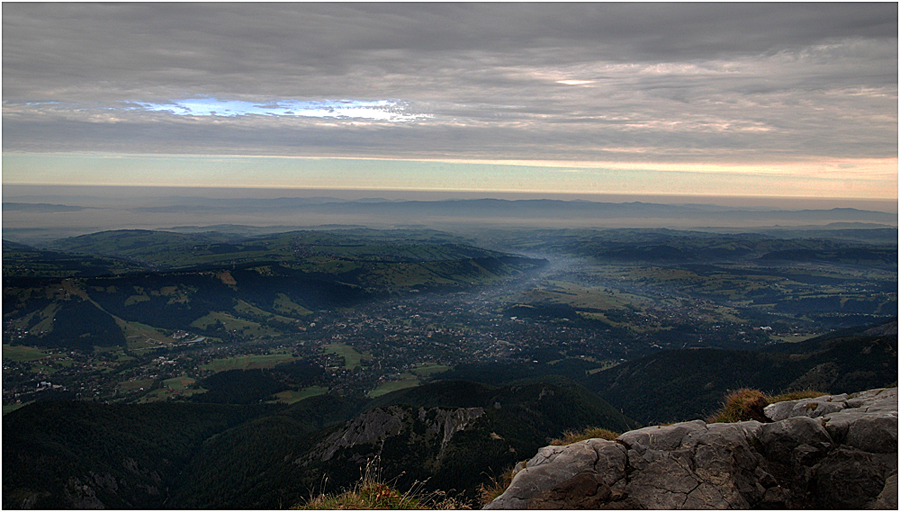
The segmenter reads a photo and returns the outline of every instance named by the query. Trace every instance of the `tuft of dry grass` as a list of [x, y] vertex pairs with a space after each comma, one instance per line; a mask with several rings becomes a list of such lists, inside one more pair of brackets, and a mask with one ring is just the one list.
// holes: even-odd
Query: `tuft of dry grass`
[[319, 495], [297, 508], [305, 510], [347, 510], [370, 509], [420, 509], [418, 499], [410, 499], [389, 486], [385, 484], [373, 482], [361, 482], [355, 488], [337, 495]]
[[569, 431], [564, 432], [562, 439], [554, 439], [549, 444], [558, 446], [567, 445], [586, 440], [596, 438], [608, 440], [614, 440], [621, 435], [607, 429], [596, 427], [589, 427], [581, 432]]
[[764, 422], [768, 421], [764, 415], [763, 410], [769, 403], [765, 394], [760, 391], [752, 389], [744, 388], [733, 392], [726, 396], [725, 401], [721, 409], [714, 415], [707, 419], [707, 423], [728, 423], [753, 420]]
[[327, 495], [321, 494], [304, 503], [297, 505], [292, 509], [307, 510], [373, 510], [377, 509], [390, 510], [461, 510], [470, 508], [467, 503], [438, 492], [423, 494], [419, 491], [413, 490], [402, 493], [385, 483], [371, 482], [361, 482], [352, 489], [336, 495]]
[[402, 493], [383, 481], [376, 461], [368, 461], [364, 474], [352, 489], [335, 495], [320, 494], [312, 497], [307, 501], [296, 505], [291, 509], [302, 510], [372, 510], [376, 509], [393, 510], [458, 510], [471, 508], [466, 503], [440, 492], [424, 493], [423, 488], [424, 483], [417, 483], [409, 491]]
[[719, 411], [707, 419], [707, 423], [727, 423], [754, 420], [765, 422], [769, 421], [765, 416], [763, 410], [767, 405], [784, 401], [814, 398], [827, 395], [827, 393], [811, 390], [795, 391], [772, 396], [766, 395], [760, 391], [752, 389], [745, 388], [733, 392], [726, 396], [723, 406]]
[[481, 507], [489, 503], [502, 494], [509, 486], [514, 476], [514, 468], [510, 468], [500, 474], [498, 478], [490, 477], [490, 483], [486, 484], [480, 484], [478, 488], [478, 500]]

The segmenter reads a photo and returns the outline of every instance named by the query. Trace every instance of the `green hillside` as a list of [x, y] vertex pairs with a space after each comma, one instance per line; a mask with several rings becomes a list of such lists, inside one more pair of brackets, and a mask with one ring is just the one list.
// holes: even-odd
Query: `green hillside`
[[[124, 346], [129, 338], [128, 348], [144, 348], [147, 337], [165, 345], [167, 336], [137, 331], [135, 324], [168, 333], [186, 331], [207, 337], [236, 339], [270, 337], [292, 330], [310, 311], [346, 307], [389, 294], [417, 291], [459, 289], [496, 282], [541, 266], [545, 262], [451, 242], [434, 233], [355, 231], [351, 234], [322, 232], [291, 232], [239, 241], [218, 233], [186, 234], [158, 231], [126, 230], [104, 232], [57, 241], [53, 246], [59, 252], [41, 251], [17, 243], [3, 247], [4, 273], [3, 306], [4, 321], [17, 333], [4, 342], [47, 348], [66, 346], [89, 352], [96, 346]], [[76, 321], [69, 312], [79, 310]]]
[[39, 249], [26, 245], [3, 240], [2, 269], [4, 279], [20, 277], [32, 277], [39, 276], [55, 278], [117, 274], [140, 271], [143, 266], [118, 258], [86, 255]]
[[743, 351], [708, 349], [664, 351], [593, 374], [584, 384], [629, 416], [647, 424], [705, 418], [720, 406], [720, 400], [729, 391], [745, 387], [757, 389], [769, 394], [808, 389], [834, 394], [887, 386], [897, 381], [897, 349], [896, 320], [887, 324], [889, 328], [866, 333], [870, 328], [855, 328], [794, 344], [781, 344], [764, 351]]
[[272, 262], [311, 272], [339, 274], [354, 270], [362, 264], [374, 265], [389, 263], [413, 263], [500, 259], [509, 256], [503, 253], [478, 248], [464, 243], [459, 238], [434, 232], [406, 231], [345, 230], [333, 231], [298, 231], [251, 237], [243, 237], [215, 232], [192, 233], [188, 234], [165, 231], [135, 230], [115, 230], [58, 240], [52, 243], [49, 248], [62, 253], [112, 257], [161, 270], [179, 270], [202, 267], [245, 265], [249, 263]]

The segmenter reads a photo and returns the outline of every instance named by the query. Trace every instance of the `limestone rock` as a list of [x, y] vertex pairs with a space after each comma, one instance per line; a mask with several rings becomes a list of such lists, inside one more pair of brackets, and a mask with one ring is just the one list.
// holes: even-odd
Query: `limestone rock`
[[527, 500], [527, 509], [546, 509], [550, 510], [567, 509], [596, 509], [609, 501], [612, 493], [610, 488], [603, 480], [598, 473], [591, 471], [585, 471], [579, 473], [550, 490], [545, 491]]
[[[526, 508], [527, 500], [533, 496], [553, 489], [579, 474], [585, 472], [595, 472], [606, 486], [611, 486], [625, 477], [627, 456], [623, 447], [614, 441], [590, 439], [566, 446], [548, 446], [540, 449], [537, 455], [527, 462], [524, 468], [515, 475], [510, 485], [504, 493], [505, 499], [500, 501], [495, 500], [484, 508], [514, 508], [521, 509]], [[598, 465], [604, 471], [597, 471]]]
[[866, 506], [867, 509], [896, 509], [898, 501], [898, 482], [897, 473], [895, 472], [886, 479], [884, 487], [882, 491], [877, 498]]
[[880, 453], [896, 453], [898, 449], [897, 441], [898, 427], [897, 417], [868, 415], [860, 418], [849, 425], [846, 440], [847, 444], [865, 451]]
[[799, 416], [789, 418], [773, 423], [764, 425], [760, 432], [758, 439], [763, 444], [763, 450], [768, 459], [780, 463], [789, 463], [795, 450], [802, 445], [811, 450], [826, 451], [832, 447], [833, 443], [831, 438], [821, 422], [808, 417]]
[[413, 408], [409, 406], [393, 405], [368, 411], [350, 421], [301, 457], [295, 460], [295, 464], [305, 466], [314, 461], [327, 461], [343, 450], [367, 446], [373, 447], [373, 455], [378, 455], [378, 451], [386, 439], [400, 435], [410, 429], [410, 425], [417, 422], [423, 426], [426, 434], [440, 440], [439, 457], [443, 454], [445, 448], [455, 434], [464, 429], [484, 414], [484, 410], [478, 407], [466, 408]]
[[851, 448], [839, 447], [827, 456], [817, 467], [819, 477], [815, 479], [812, 494], [813, 501], [816, 508], [860, 509], [877, 498], [884, 488], [885, 480], [885, 470], [872, 454]]
[[652, 426], [624, 433], [614, 441], [593, 439], [566, 446], [543, 447], [534, 458], [519, 467], [508, 489], [484, 508], [491, 509], [553, 508], [628, 509], [824, 508], [897, 509], [897, 388], [893, 388], [786, 402], [767, 407], [765, 413], [772, 423], [753, 421], [729, 424], [707, 424], [700, 420], [665, 426]]

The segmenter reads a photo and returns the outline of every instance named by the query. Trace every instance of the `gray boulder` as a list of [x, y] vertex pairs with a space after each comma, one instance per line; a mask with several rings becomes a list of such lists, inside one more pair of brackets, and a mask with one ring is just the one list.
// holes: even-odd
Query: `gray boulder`
[[598, 439], [590, 439], [567, 446], [548, 446], [541, 449], [515, 476], [513, 481], [502, 495], [484, 508], [517, 509], [526, 508], [528, 499], [560, 486], [565, 487], [570, 484], [569, 480], [583, 472], [595, 473], [604, 484], [611, 487], [625, 477], [627, 457], [625, 448], [617, 442]]
[[613, 441], [592, 439], [566, 446], [549, 446], [541, 449], [535, 457], [520, 466], [506, 492], [484, 507], [488, 509], [613, 509], [854, 508], [897, 509], [897, 388], [779, 403], [764, 409], [770, 424], [754, 421], [726, 424], [708, 424], [700, 420], [665, 426], [654, 426], [626, 432]]

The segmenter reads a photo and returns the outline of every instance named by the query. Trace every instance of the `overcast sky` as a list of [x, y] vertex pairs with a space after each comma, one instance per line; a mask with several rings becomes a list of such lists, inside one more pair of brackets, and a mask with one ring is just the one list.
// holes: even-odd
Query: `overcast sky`
[[[9, 3], [3, 3], [3, 183], [91, 183], [326, 187], [395, 188], [522, 190], [526, 188], [628, 193], [664, 187], [683, 193], [756, 193], [897, 198], [898, 5], [894, 3], [716, 4], [631, 3], [619, 4], [425, 4]], [[428, 162], [399, 171], [369, 169], [366, 158]], [[319, 169], [315, 160], [270, 157], [314, 157], [363, 159]], [[242, 156], [238, 159], [175, 158], [181, 155]], [[148, 155], [115, 161], [97, 156]]]

